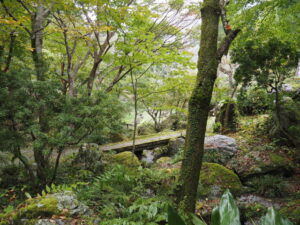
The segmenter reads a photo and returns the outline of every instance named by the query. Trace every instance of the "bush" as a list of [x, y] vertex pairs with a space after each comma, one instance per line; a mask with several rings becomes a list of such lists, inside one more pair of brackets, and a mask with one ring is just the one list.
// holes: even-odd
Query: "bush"
[[[108, 140], [108, 136], [113, 131], [115, 132], [122, 127], [120, 121], [122, 114], [122, 106], [119, 102], [116, 96], [104, 94], [99, 92], [90, 97], [79, 93], [77, 97], [71, 97], [64, 94], [61, 89], [61, 84], [59, 80], [51, 80], [41, 81], [31, 80], [30, 75], [30, 71], [12, 71], [5, 74], [0, 73], [0, 99], [6, 99], [0, 102], [0, 149], [11, 153], [23, 163], [31, 179], [31, 184], [37, 189], [43, 188], [47, 184], [51, 182], [55, 177], [56, 169], [52, 166], [50, 161], [56, 152], [57, 160], [66, 147], [77, 145], [82, 141], [92, 142], [96, 141], [102, 143]], [[34, 155], [36, 166], [33, 166], [30, 159]], [[25, 148], [29, 148], [25, 156], [21, 150]]]
[[239, 112], [243, 115], [254, 115], [263, 114], [267, 112], [271, 108], [272, 102], [272, 96], [266, 92], [266, 90], [255, 88], [247, 90], [243, 89], [242, 89], [237, 96], [237, 104]]

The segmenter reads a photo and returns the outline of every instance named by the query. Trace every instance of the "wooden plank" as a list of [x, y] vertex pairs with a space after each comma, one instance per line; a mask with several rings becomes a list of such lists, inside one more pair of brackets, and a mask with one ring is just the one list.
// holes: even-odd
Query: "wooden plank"
[[[176, 131], [178, 132], [174, 132], [166, 134], [165, 134], [143, 139], [144, 138], [137, 139], [135, 144], [136, 148], [136, 151], [141, 151], [147, 149], [149, 150], [157, 147], [166, 145], [168, 144], [170, 139], [176, 138], [180, 137], [185, 136], [185, 131]], [[128, 141], [124, 142], [119, 142], [119, 143], [103, 145], [99, 146], [100, 150], [105, 151], [118, 151], [116, 152], [128, 151], [132, 150], [132, 141]]]

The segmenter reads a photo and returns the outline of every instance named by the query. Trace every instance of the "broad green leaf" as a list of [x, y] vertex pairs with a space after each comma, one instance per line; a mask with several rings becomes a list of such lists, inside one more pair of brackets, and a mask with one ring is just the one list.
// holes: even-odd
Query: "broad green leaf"
[[49, 186], [47, 184], [46, 186], [46, 190], [49, 194], [51, 191], [51, 190]]
[[174, 209], [170, 206], [168, 206], [168, 224], [171, 225], [186, 225], [185, 223], [175, 210], [176, 209]]
[[212, 225], [220, 225], [220, 220], [219, 207], [217, 206], [213, 208], [211, 217], [211, 221]]
[[193, 214], [191, 214], [193, 224], [196, 225], [206, 225], [206, 223], [204, 222], [196, 216]]
[[260, 225], [293, 225], [293, 223], [289, 221], [290, 220], [284, 218], [276, 211], [275, 211], [273, 207], [269, 207], [267, 213], [263, 218], [262, 216]]
[[222, 196], [219, 206], [213, 210], [212, 219], [212, 225], [240, 225], [240, 217], [239, 210], [234, 201], [233, 197], [230, 192], [229, 190], [226, 190], [224, 194]]
[[30, 194], [27, 192], [25, 192], [25, 196], [29, 199], [31, 199], [32, 198]]

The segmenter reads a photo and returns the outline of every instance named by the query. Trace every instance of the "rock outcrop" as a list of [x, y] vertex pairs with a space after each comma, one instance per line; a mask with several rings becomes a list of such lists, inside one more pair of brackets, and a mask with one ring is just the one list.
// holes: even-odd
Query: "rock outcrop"
[[0, 219], [0, 225], [9, 224], [32, 225], [37, 225], [41, 224], [45, 225], [50, 224], [55, 224], [72, 225], [71, 221], [76, 218], [77, 219], [82, 216], [85, 217], [89, 215], [92, 215], [92, 211], [85, 205], [83, 203], [79, 202], [74, 193], [70, 191], [64, 191], [66, 192], [55, 193], [28, 199], [23, 203], [18, 206], [16, 210], [3, 215]]

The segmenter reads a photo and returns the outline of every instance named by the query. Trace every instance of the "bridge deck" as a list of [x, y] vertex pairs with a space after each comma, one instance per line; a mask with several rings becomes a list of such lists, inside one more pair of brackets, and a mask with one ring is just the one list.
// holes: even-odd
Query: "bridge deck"
[[[151, 137], [145, 138], [141, 138], [137, 139], [135, 145], [135, 149], [136, 151], [140, 151], [146, 149], [152, 149], [159, 146], [167, 145], [170, 139], [179, 137], [184, 136], [185, 136], [185, 130], [179, 130], [181, 131], [176, 131], [163, 134]], [[133, 146], [132, 140], [130, 141], [120, 142], [116, 143], [103, 145], [99, 146], [101, 151], [108, 151], [113, 150], [119, 152], [132, 150]]]

